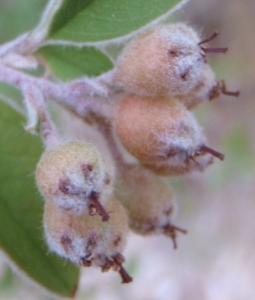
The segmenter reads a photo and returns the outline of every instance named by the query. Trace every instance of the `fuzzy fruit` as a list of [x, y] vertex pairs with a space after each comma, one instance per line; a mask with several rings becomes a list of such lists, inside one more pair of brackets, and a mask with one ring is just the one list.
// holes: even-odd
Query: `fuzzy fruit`
[[196, 31], [183, 23], [178, 23], [159, 26], [147, 32], [141, 34], [127, 44], [118, 59], [113, 76], [113, 81], [116, 86], [121, 88], [128, 92], [144, 96], [169, 96], [178, 98], [188, 109], [192, 109], [202, 102], [216, 98], [222, 93], [231, 96], [238, 96], [240, 92], [231, 92], [227, 91], [224, 81], [216, 81], [215, 75], [207, 61], [206, 55], [211, 52], [218, 53], [226, 53], [227, 48], [208, 48], [207, 43], [217, 36], [219, 32], [215, 32], [210, 38], [201, 41], [200, 37]]
[[36, 181], [39, 189], [46, 201], [50, 201], [62, 209], [77, 214], [82, 214], [86, 209], [90, 214], [99, 213], [102, 217], [105, 222], [109, 217], [103, 207], [112, 191], [113, 180], [111, 174], [108, 173], [103, 159], [101, 155], [93, 145], [82, 141], [70, 141], [45, 151], [38, 164], [36, 170]]
[[[209, 153], [222, 158], [224, 157], [217, 152], [210, 149], [204, 145], [205, 139], [201, 128], [197, 122], [193, 114], [186, 109], [183, 104], [174, 98], [160, 97], [156, 99], [149, 97], [145, 97], [134, 95], [128, 95], [120, 101], [114, 120], [116, 133], [125, 148], [136, 158], [143, 164], [153, 169], [155, 166], [155, 171], [159, 170], [157, 173], [161, 174], [160, 170], [163, 165], [164, 171], [162, 175], [179, 175], [178, 172], [173, 172], [179, 168], [181, 174], [195, 170], [202, 170], [212, 162], [212, 157], [205, 154]], [[201, 164], [193, 160], [205, 155]], [[167, 173], [165, 169], [168, 169]]]
[[177, 232], [187, 233], [186, 231], [175, 226], [172, 223], [176, 208], [175, 198], [172, 191], [169, 186], [150, 171], [143, 168], [142, 166], [133, 164], [125, 164], [120, 167], [119, 177], [117, 181], [116, 194], [118, 198], [126, 209], [128, 214], [130, 228], [135, 232], [142, 235], [159, 234], [163, 234], [173, 239], [174, 248], [177, 248], [176, 240]]
[[100, 267], [103, 272], [112, 269], [119, 272], [122, 278], [122, 283], [127, 283], [133, 280], [124, 269], [122, 265], [124, 258], [121, 254], [126, 244], [126, 239], [128, 232], [128, 223], [126, 211], [118, 201], [112, 197], [107, 201], [106, 208], [110, 213], [111, 217], [108, 222], [102, 222], [99, 216], [90, 217], [85, 213], [77, 216], [60, 208], [51, 202], [45, 202], [44, 223], [45, 238], [50, 250], [78, 265], [87, 267], [90, 266]]
[[199, 44], [200, 38], [196, 32], [190, 27], [182, 23], [176, 23], [178, 24], [162, 25], [142, 34], [127, 44], [119, 58], [116, 68], [114, 79], [115, 83], [130, 92], [146, 96], [168, 95], [175, 96], [180, 94], [184, 95], [188, 94], [191, 89], [195, 88], [199, 79], [201, 78], [204, 65], [205, 64], [204, 53]]

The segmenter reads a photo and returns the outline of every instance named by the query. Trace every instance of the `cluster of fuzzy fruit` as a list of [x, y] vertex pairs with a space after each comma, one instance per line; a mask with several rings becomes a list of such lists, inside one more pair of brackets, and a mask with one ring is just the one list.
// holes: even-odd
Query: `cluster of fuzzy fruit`
[[172, 221], [175, 210], [174, 196], [170, 188], [159, 176], [174, 176], [186, 174], [193, 171], [202, 171], [213, 162], [213, 156], [223, 160], [223, 155], [205, 145], [206, 141], [200, 126], [190, 110], [205, 101], [215, 98], [221, 93], [237, 95], [226, 91], [224, 83], [215, 80], [214, 74], [207, 62], [206, 56], [208, 52], [225, 52], [227, 48], [208, 48], [206, 44], [217, 34], [202, 42], [194, 30], [181, 23], [171, 25], [163, 25], [140, 35], [129, 43], [122, 52], [113, 71], [112, 82], [115, 89], [123, 91], [122, 96], [115, 107], [110, 128], [127, 151], [136, 159], [136, 163], [128, 163], [116, 156], [116, 168], [108, 168], [107, 159], [93, 145], [84, 141], [70, 141], [48, 149], [43, 155], [37, 166], [36, 177], [38, 188], [46, 200], [44, 219], [45, 237], [50, 249], [58, 254], [81, 266], [98, 266], [104, 271], [112, 269], [120, 273], [124, 284], [133, 280], [122, 266], [124, 259], [121, 253], [125, 245], [129, 228], [139, 234], [163, 234], [172, 238], [175, 249], [177, 231], [187, 232], [173, 225]]

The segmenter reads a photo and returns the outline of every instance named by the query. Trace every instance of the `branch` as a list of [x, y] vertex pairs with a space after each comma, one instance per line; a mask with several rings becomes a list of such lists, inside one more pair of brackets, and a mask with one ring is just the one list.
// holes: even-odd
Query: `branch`
[[26, 42], [29, 38], [30, 33], [28, 32], [29, 33], [25, 33], [15, 39], [11, 41], [1, 45], [0, 48], [0, 55], [1, 57], [9, 53], [10, 52], [14, 52], [16, 53], [20, 45], [26, 43]]
[[91, 99], [95, 95], [106, 98], [109, 94], [108, 90], [94, 79], [86, 78], [69, 82], [70, 83], [55, 83], [43, 78], [37, 78], [6, 66], [0, 64], [0, 81], [7, 83], [23, 91], [23, 86], [33, 86], [39, 89], [46, 98], [52, 98], [69, 109], [76, 113], [83, 118], [89, 118], [90, 113], [98, 114], [107, 119], [108, 119], [111, 114], [110, 104], [113, 102], [108, 99], [100, 100]]

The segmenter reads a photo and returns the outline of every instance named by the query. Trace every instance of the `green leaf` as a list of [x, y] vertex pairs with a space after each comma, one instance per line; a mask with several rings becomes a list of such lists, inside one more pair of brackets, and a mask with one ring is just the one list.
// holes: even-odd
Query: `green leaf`
[[78, 268], [53, 254], [49, 254], [43, 238], [42, 222], [43, 210], [43, 201], [35, 187], [34, 174], [35, 167], [42, 151], [42, 146], [39, 138], [25, 133], [23, 126], [25, 120], [16, 112], [7, 105], [0, 101], [0, 210], [0, 246], [12, 263], [32, 280], [48, 291], [59, 296], [71, 297], [75, 294], [79, 273]]
[[2, 43], [12, 39], [25, 32], [32, 29], [38, 21], [41, 13], [45, 4], [45, 0], [38, 0], [34, 1], [28, 0], [23, 0], [21, 1], [0, 1], [0, 26], [1, 30], [0, 35], [0, 43]]
[[59, 40], [66, 40], [76, 42], [95, 42], [117, 38], [130, 33], [134, 31], [165, 14], [175, 7], [178, 3], [187, 1], [173, 0], [103, 0], [96, 0], [92, 1], [86, 0], [65, 0], [64, 4], [54, 18], [48, 35], [48, 39]]
[[14, 88], [14, 87], [2, 82], [0, 82], [0, 93], [12, 99], [16, 99], [14, 100], [18, 102], [22, 103], [21, 102], [23, 98], [21, 93], [18, 89]]
[[59, 31], [60, 30], [73, 19], [81, 12], [92, 2], [95, 0], [77, 0], [73, 1], [69, 0], [63, 0], [61, 7], [57, 13], [56, 14], [54, 18], [49, 31], [49, 35], [51, 35]]
[[111, 69], [113, 66], [112, 62], [110, 61], [108, 57], [94, 47], [90, 47], [56, 46], [45, 46], [38, 50], [37, 54], [43, 57], [48, 63], [54, 75], [59, 78], [63, 80], [70, 80], [81, 77], [85, 75], [90, 76], [96, 76]]

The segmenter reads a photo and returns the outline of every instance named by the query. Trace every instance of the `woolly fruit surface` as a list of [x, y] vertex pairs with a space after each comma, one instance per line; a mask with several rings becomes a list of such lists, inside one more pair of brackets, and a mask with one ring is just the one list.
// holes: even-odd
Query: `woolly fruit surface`
[[200, 80], [203, 69], [205, 63], [204, 54], [199, 45], [200, 39], [198, 35], [193, 29], [182, 23], [162, 25], [154, 29], [142, 34], [127, 44], [118, 60], [114, 77], [114, 82], [129, 92], [147, 96], [169, 95], [174, 96], [181, 95], [187, 95], [191, 89], [195, 88]]
[[85, 213], [78, 216], [63, 210], [51, 202], [45, 202], [44, 221], [44, 228], [46, 240], [51, 251], [55, 252], [59, 255], [66, 258], [75, 263], [81, 265], [83, 264], [82, 258], [90, 258], [92, 265], [99, 266], [103, 266], [106, 258], [113, 256], [122, 251], [126, 244], [126, 238], [128, 231], [128, 223], [126, 211], [119, 202], [115, 198], [111, 197], [107, 202], [106, 207], [107, 211], [111, 212], [111, 218], [106, 222], [102, 222], [99, 215], [89, 216]]
[[114, 120], [116, 133], [119, 138], [126, 149], [143, 164], [167, 164], [176, 161], [184, 161], [195, 152], [204, 142], [204, 138], [202, 130], [192, 113], [187, 110], [184, 105], [174, 98], [158, 97], [155, 99], [151, 97], [145, 97], [134, 95], [128, 95], [120, 101]]
[[87, 201], [93, 192], [99, 195], [100, 202], [104, 203], [112, 190], [111, 175], [107, 173], [103, 159], [97, 149], [91, 144], [81, 141], [70, 141], [57, 146], [45, 151], [38, 164], [36, 170], [36, 180], [38, 188], [47, 201], [51, 201], [63, 209], [72, 211], [72, 212], [80, 214], [86, 209], [89, 203]]
[[142, 166], [133, 164], [125, 165], [120, 169], [120, 174], [116, 189], [117, 196], [126, 209], [129, 217], [129, 225], [132, 230], [140, 234], [161, 234], [164, 230], [163, 228], [172, 221], [176, 205], [173, 193], [169, 186], [150, 171], [143, 168]]

